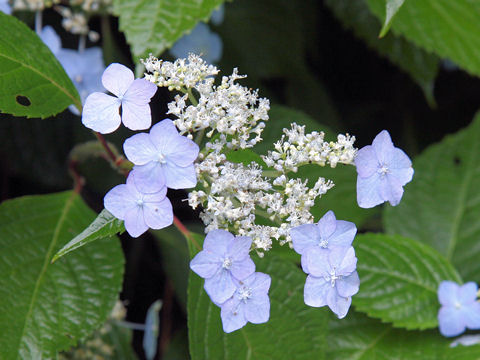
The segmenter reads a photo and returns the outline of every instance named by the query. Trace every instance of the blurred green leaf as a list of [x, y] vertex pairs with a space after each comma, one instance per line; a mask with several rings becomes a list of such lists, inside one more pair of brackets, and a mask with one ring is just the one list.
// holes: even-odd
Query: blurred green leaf
[[410, 331], [394, 328], [377, 320], [371, 319], [362, 314], [356, 313], [351, 310], [345, 319], [330, 319], [327, 340], [327, 359], [332, 360], [343, 360], [347, 359], [364, 360], [451, 360], [478, 359], [480, 356], [480, 345], [466, 347], [462, 346], [450, 347], [452, 340], [442, 337], [437, 330], [423, 331]]
[[323, 83], [316, 76], [309, 63], [312, 59], [312, 44], [316, 42], [318, 22], [319, 2], [315, 0], [303, 0], [300, 7], [296, 2], [288, 0], [243, 0], [225, 4], [225, 20], [221, 26], [216, 29], [224, 40], [221, 68], [227, 72], [236, 66], [242, 74], [247, 74], [248, 78], [243, 81], [247, 86], [260, 89], [259, 95], [302, 110], [325, 124], [337, 126], [339, 121], [338, 114]]
[[50, 263], [52, 257], [60, 247], [89, 224], [95, 215], [84, 203], [78, 194], [71, 192], [65, 192], [56, 194], [23, 197], [3, 202], [0, 206], [0, 314], [0, 325], [5, 330], [0, 338], [0, 359], [15, 359], [54, 358], [56, 352], [67, 349], [78, 341], [85, 338], [95, 329], [104, 322], [110, 313], [117, 298], [122, 284], [124, 259], [118, 238], [110, 237], [78, 250], [70, 256], [61, 259], [54, 264]]
[[150, 1], [124, 0], [113, 0], [114, 13], [119, 16], [119, 21], [120, 29], [125, 33], [127, 40], [131, 47], [131, 51], [136, 59], [148, 57], [149, 53], [157, 56], [174, 43], [178, 39], [194, 27], [199, 20], [207, 21], [214, 9], [224, 2], [221, 0], [166, 0]]
[[402, 6], [405, 0], [386, 0], [386, 10], [385, 21], [380, 32], [379, 38], [380, 37], [384, 37], [388, 32], [392, 24], [393, 19]]
[[478, 139], [480, 132], [480, 114], [477, 114], [471, 125], [455, 134], [445, 137], [442, 141], [427, 148], [424, 152], [414, 159], [413, 166], [415, 172], [412, 182], [406, 185], [404, 195], [400, 204], [396, 207], [386, 206], [384, 214], [386, 232], [392, 234], [398, 234], [421, 241], [435, 248], [454, 264], [462, 277], [466, 281], [480, 281], [480, 264], [478, 260], [480, 256], [480, 224], [478, 220], [480, 212], [480, 147]]
[[241, 149], [239, 150], [233, 150], [226, 153], [226, 160], [235, 163], [241, 163], [246, 166], [250, 165], [253, 161], [265, 168], [267, 167], [265, 163], [259, 154], [250, 149]]
[[124, 222], [114, 217], [107, 209], [103, 209], [100, 213], [90, 225], [59, 250], [53, 257], [52, 262], [57, 260], [66, 254], [91, 242], [97, 240], [123, 233], [125, 231]]
[[[473, 74], [480, 75], [480, 55], [477, 50], [480, 46], [480, 23], [477, 18], [480, 13], [480, 2], [469, 0], [425, 0], [419, 1], [411, 0], [406, 2], [396, 16], [391, 29], [395, 34], [404, 36], [412, 42], [430, 52], [434, 52], [441, 57], [450, 59], [458, 65]], [[378, 18], [383, 20], [385, 16], [384, 7], [384, 0], [367, 0], [371, 10]]]
[[477, 218], [480, 211], [480, 149], [478, 138], [480, 131], [480, 114], [477, 114], [473, 122], [466, 128], [453, 135], [447, 136], [440, 142], [429, 147], [413, 161], [413, 167], [415, 171], [412, 182], [406, 185], [403, 199], [397, 207], [386, 206], [384, 214], [386, 232], [392, 234], [397, 234], [421, 241], [436, 249], [455, 265], [460, 274], [465, 281], [480, 281], [480, 264], [478, 260], [480, 255], [480, 223]]
[[223, 332], [220, 315], [220, 309], [211, 302], [203, 287], [204, 280], [191, 272], [189, 278], [188, 305], [188, 320], [191, 360], [206, 359], [254, 359], [258, 360], [267, 359], [324, 359], [327, 314], [325, 309], [307, 307], [303, 301], [303, 287], [306, 276], [292, 263], [267, 254], [265, 258], [257, 261], [257, 271], [265, 272], [271, 276], [272, 282], [269, 294], [271, 303], [270, 320], [264, 324], [248, 324], [243, 328], [229, 334]]
[[417, 241], [399, 236], [369, 233], [356, 236], [354, 245], [358, 259], [357, 268], [361, 281], [360, 292], [353, 297], [353, 304], [357, 310], [367, 313], [370, 317], [378, 318], [385, 322], [392, 322], [394, 327], [403, 327], [409, 329], [424, 329], [438, 327], [437, 313], [440, 307], [437, 295], [437, 289], [442, 280], [450, 280], [461, 283], [459, 275], [450, 263], [440, 254], [436, 250]]
[[[367, 0], [326, 0], [326, 3], [347, 29], [352, 29], [357, 36], [365, 41], [367, 45], [377, 51], [381, 55], [387, 58], [405, 72], [421, 87], [428, 102], [431, 106], [435, 104], [433, 92], [434, 84], [435, 79], [438, 73], [440, 60], [434, 55], [426, 52], [403, 38], [390, 33], [382, 39], [378, 39], [378, 30], [381, 25], [379, 20], [374, 17], [370, 12], [366, 3]], [[384, 0], [381, 0], [384, 7]], [[408, 1], [411, 3], [416, 1]]]
[[0, 111], [17, 116], [38, 117], [45, 118], [56, 114], [62, 111], [72, 103], [81, 108], [81, 103], [76, 89], [63, 68], [48, 48], [33, 31], [20, 21], [13, 17], [0, 12], [0, 33], [5, 35], [0, 37]]

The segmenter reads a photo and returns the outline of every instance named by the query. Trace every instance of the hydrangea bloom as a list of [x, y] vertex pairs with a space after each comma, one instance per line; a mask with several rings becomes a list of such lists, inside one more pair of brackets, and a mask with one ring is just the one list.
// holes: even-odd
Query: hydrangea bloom
[[11, 8], [7, 0], [0, 0], [0, 11], [6, 14], [11, 14]]
[[173, 223], [173, 211], [172, 206], [169, 200], [166, 196], [167, 191], [166, 187], [155, 193], [145, 194], [139, 191], [135, 183], [134, 174], [130, 173], [125, 184], [118, 185], [107, 193], [104, 199], [104, 207], [118, 219], [124, 220], [126, 231], [133, 237], [138, 237], [150, 228], [155, 229], [160, 229], [168, 226]]
[[[40, 37], [45, 44], [49, 47], [52, 52], [57, 58], [76, 87], [83, 104], [88, 95], [93, 92], [102, 90], [101, 76], [105, 69], [101, 47], [93, 47], [80, 51], [69, 49], [63, 49], [61, 46], [61, 40], [53, 28], [49, 26], [45, 26], [42, 30]], [[71, 105], [69, 109], [73, 114], [80, 115], [79, 111], [75, 106]]]
[[213, 63], [217, 62], [221, 59], [223, 47], [222, 41], [219, 35], [211, 31], [206, 23], [198, 23], [196, 27], [188, 34], [179, 39], [172, 47], [170, 51], [173, 56], [177, 58], [187, 58], [189, 53], [199, 54], [208, 63]]
[[224, 18], [225, 9], [224, 4], [221, 4], [217, 9], [213, 11], [210, 18], [210, 22], [213, 24], [218, 26], [219, 25], [223, 22]]
[[305, 261], [307, 252], [313, 252], [316, 254], [322, 250], [340, 246], [343, 247], [350, 247], [356, 234], [357, 229], [354, 223], [336, 219], [333, 211], [329, 211], [319, 220], [318, 224], [305, 224], [295, 227], [290, 230], [290, 234], [294, 250], [302, 256], [302, 268], [307, 273], [309, 272]]
[[403, 194], [403, 186], [411, 180], [414, 172], [411, 161], [407, 155], [400, 149], [395, 147], [392, 142], [388, 131], [384, 130], [374, 138], [372, 145], [366, 146], [359, 150], [355, 159], [355, 163], [358, 175], [357, 180], [357, 201], [359, 206], [363, 208], [370, 208], [387, 201], [394, 206], [399, 204]]
[[237, 289], [236, 280], [242, 281], [255, 272], [255, 265], [249, 256], [249, 252], [252, 241], [250, 237], [240, 236], [235, 237], [227, 231], [221, 229], [210, 231], [207, 235], [203, 245], [203, 249], [194, 257], [190, 263], [190, 268], [205, 280], [204, 288], [212, 301], [218, 304], [222, 304], [231, 297]]
[[127, 139], [124, 144], [124, 151], [128, 159], [135, 164], [134, 171], [136, 178], [136, 183], [139, 189], [144, 192], [149, 192], [156, 191], [165, 185], [170, 188], [177, 189], [195, 187], [197, 180], [193, 163], [197, 157], [199, 152], [199, 146], [186, 137], [179, 135], [175, 126], [170, 119], [165, 119], [151, 128], [150, 133], [143, 133], [137, 134]]
[[337, 247], [327, 252], [323, 251], [318, 253], [307, 253], [306, 260], [307, 266], [310, 273], [306, 281], [304, 291], [304, 298], [305, 304], [315, 307], [321, 307], [327, 305], [340, 319], [345, 317], [351, 304], [351, 297], [358, 292], [360, 281], [356, 269], [357, 259], [353, 247]]
[[451, 281], [443, 281], [438, 288], [438, 297], [439, 301], [442, 306], [439, 311], [438, 315], [439, 327], [441, 334], [447, 337], [455, 336], [464, 332], [466, 328], [474, 330], [480, 329], [480, 304], [477, 300], [478, 285], [472, 282], [469, 282], [461, 286]]
[[270, 313], [270, 303], [268, 293], [271, 282], [270, 276], [264, 273], [256, 272], [244, 280], [236, 282], [237, 287], [232, 297], [221, 305], [221, 315], [224, 332], [229, 333], [241, 328], [248, 322], [256, 324], [264, 323], [268, 321]]
[[[112, 132], [118, 128], [122, 121], [127, 128], [133, 130], [140, 130], [149, 128], [151, 125], [151, 112], [149, 104], [150, 100], [154, 95], [157, 89], [156, 85], [144, 79], [134, 79], [134, 75], [132, 71], [126, 67], [117, 63], [113, 63], [107, 67], [101, 78], [103, 86], [116, 96], [109, 95], [99, 92], [94, 92], [87, 97], [83, 110], [82, 117], [82, 121], [85, 126], [95, 131], [106, 134]], [[119, 112], [120, 106], [122, 110], [121, 118]]]

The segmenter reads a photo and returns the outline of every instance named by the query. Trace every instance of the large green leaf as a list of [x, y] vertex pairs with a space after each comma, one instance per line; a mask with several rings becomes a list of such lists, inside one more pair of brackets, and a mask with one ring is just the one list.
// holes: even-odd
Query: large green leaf
[[[327, 211], [331, 210], [335, 212], [337, 218], [354, 222], [358, 226], [364, 224], [366, 220], [379, 211], [378, 209], [362, 209], [358, 207], [356, 200], [356, 171], [353, 166], [338, 164], [336, 168], [324, 167], [316, 165], [308, 165], [300, 168], [297, 175], [290, 173], [292, 177], [297, 176], [301, 178], [309, 179], [311, 185], [321, 176], [334, 182], [335, 186], [324, 195], [317, 200], [315, 206], [310, 209], [317, 222]], [[252, 149], [259, 154], [266, 154], [269, 149], [273, 149], [273, 143], [279, 140], [283, 133], [283, 128], [289, 128], [292, 122], [306, 126], [306, 132], [317, 131], [324, 131], [326, 135], [326, 140], [336, 140], [336, 134], [331, 130], [323, 125], [319, 124], [310, 117], [302, 112], [284, 106], [274, 105], [270, 111], [270, 118], [262, 134], [264, 140]]]
[[361, 281], [360, 292], [352, 298], [356, 309], [385, 322], [392, 322], [395, 327], [404, 327], [408, 329], [420, 329], [433, 328], [438, 326], [437, 314], [440, 307], [437, 296], [437, 290], [441, 280], [452, 280], [456, 282], [461, 282], [460, 277], [450, 263], [440, 254], [436, 250], [417, 241], [399, 236], [369, 233], [371, 234], [358, 235], [355, 241], [355, 248], [358, 259], [357, 267]]
[[480, 209], [480, 144], [478, 140], [480, 132], [480, 115], [477, 115], [473, 123], [467, 128], [447, 137], [440, 142], [431, 146], [415, 159], [413, 165], [415, 172], [412, 183], [407, 185], [401, 202], [397, 207], [386, 206], [385, 211], [385, 226], [388, 233], [401, 235], [424, 242], [435, 248], [454, 264], [465, 281], [480, 281], [480, 240], [480, 223], [479, 219]]
[[271, 305], [270, 320], [265, 324], [248, 324], [243, 328], [229, 334], [223, 333], [220, 315], [220, 309], [211, 302], [203, 287], [204, 280], [190, 272], [188, 294], [188, 320], [191, 360], [206, 359], [253, 359], [257, 360], [268, 359], [324, 359], [327, 314], [325, 309], [307, 307], [303, 301], [303, 288], [306, 276], [293, 264], [287, 261], [278, 259], [268, 254], [257, 262], [257, 270], [271, 275], [272, 283], [269, 294]]
[[202, 20], [206, 21], [209, 17], [212, 11], [221, 4], [225, 0], [158, 0], [154, 1], [148, 0], [113, 0], [115, 14], [119, 16], [120, 29], [124, 32], [133, 54], [136, 58], [147, 57], [150, 52], [157, 56], [171, 45], [184, 34], [195, 26], [198, 21]]
[[125, 231], [124, 222], [116, 218], [107, 209], [103, 209], [89, 226], [60, 249], [53, 257], [52, 261], [55, 261], [66, 254], [87, 244], [93, 241], [116, 235]]
[[341, 320], [335, 319], [330, 320], [327, 341], [327, 359], [332, 360], [412, 360], [455, 360], [476, 359], [480, 358], [480, 345], [467, 347], [461, 346], [451, 348], [450, 344], [453, 340], [442, 337], [437, 330], [423, 331], [408, 331], [400, 329], [395, 329], [388, 325], [369, 318], [364, 315], [356, 313], [351, 310], [347, 317]]
[[[396, 16], [391, 29], [396, 34], [400, 34], [421, 47], [442, 57], [448, 58], [473, 74], [480, 75], [480, 53], [476, 50], [480, 48], [480, 23], [477, 18], [480, 13], [480, 2], [473, 0], [408, 0]], [[385, 15], [385, 0], [367, 0], [372, 11], [382, 20]]]
[[[380, 21], [371, 14], [365, 0], [326, 0], [326, 4], [330, 7], [335, 14], [342, 22], [347, 29], [352, 29], [357, 36], [365, 41], [367, 45], [377, 51], [381, 55], [387, 58], [401, 69], [410, 75], [415, 82], [421, 87], [429, 104], [434, 104], [433, 89], [434, 81], [439, 69], [439, 59], [434, 55], [428, 53], [402, 38], [391, 33], [381, 39], [378, 38], [378, 33], [381, 25]], [[383, 0], [382, 15], [385, 11], [385, 4]], [[403, 6], [400, 13], [404, 12]]]
[[118, 239], [114, 237], [106, 238], [79, 250], [70, 256], [61, 259], [54, 264], [50, 263], [52, 257], [60, 247], [89, 224], [96, 215], [85, 204], [77, 193], [70, 192], [38, 196], [29, 196], [7, 201], [0, 205], [0, 314], [0, 327], [4, 330], [0, 339], [0, 359], [23, 359], [54, 358], [57, 351], [65, 350], [87, 336], [95, 329], [104, 322], [113, 307], [121, 287], [123, 270], [123, 255]]
[[62, 67], [48, 48], [33, 31], [14, 17], [0, 12], [0, 33], [4, 35], [0, 37], [0, 112], [12, 114], [16, 116], [39, 117], [44, 118], [59, 113], [71, 104], [82, 107], [74, 85], [69, 78]]

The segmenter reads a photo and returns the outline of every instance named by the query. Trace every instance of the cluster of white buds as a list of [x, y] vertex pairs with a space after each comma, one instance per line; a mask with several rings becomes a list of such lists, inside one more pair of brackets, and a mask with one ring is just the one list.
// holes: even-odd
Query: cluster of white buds
[[214, 77], [219, 71], [215, 66], [208, 64], [197, 55], [190, 54], [188, 59], [178, 59], [174, 62], [162, 61], [151, 55], [148, 59], [140, 61], [144, 64], [146, 70], [145, 79], [150, 81], [156, 84], [160, 87], [166, 87], [170, 90], [185, 91], [188, 89], [199, 87], [200, 83], [204, 82], [208, 83], [210, 87], [213, 85]]
[[329, 164], [333, 169], [339, 163], [348, 164], [352, 164], [356, 154], [356, 150], [353, 145], [355, 137], [347, 135], [338, 135], [337, 142], [330, 141], [330, 142], [324, 140], [324, 133], [315, 131], [305, 135], [305, 126], [300, 126], [295, 123], [291, 123], [291, 129], [284, 129], [284, 134], [280, 140], [274, 144], [275, 151], [268, 151], [268, 155], [262, 157], [267, 165], [282, 173], [286, 173], [290, 171], [296, 172], [299, 166], [311, 163], [323, 166]]
[[111, 10], [112, 8], [112, 0], [70, 0], [70, 6], [77, 6], [81, 7], [82, 10], [86, 12], [96, 12], [102, 9]]
[[55, 3], [59, 3], [60, 0], [13, 0], [12, 2], [12, 6], [13, 10], [18, 11], [16, 10], [24, 11], [22, 10], [31, 11], [40, 11], [50, 7]]
[[[218, 86], [214, 85], [214, 76], [219, 72], [216, 67], [209, 65], [198, 56], [191, 54], [188, 59], [179, 59], [174, 62], [160, 61], [152, 57], [143, 62], [148, 72], [144, 77], [155, 84], [184, 92], [185, 96], [176, 96], [175, 101], [170, 103], [168, 113], [177, 117], [175, 123], [181, 134], [190, 134], [200, 131], [206, 131], [207, 138], [211, 138], [216, 134], [220, 134], [206, 147], [218, 149], [225, 146], [230, 149], [251, 147], [261, 140], [261, 134], [265, 126], [264, 121], [268, 121], [269, 100], [258, 97], [257, 91], [253, 91], [234, 82], [245, 77], [238, 74], [237, 68], [233, 70], [232, 76], [224, 76]], [[198, 99], [193, 98], [193, 90], [199, 95]], [[192, 105], [186, 104], [189, 99]]]
[[225, 229], [239, 235], [250, 236], [253, 240], [253, 246], [260, 255], [271, 248], [273, 239], [282, 244], [291, 243], [290, 229], [302, 224], [311, 223], [315, 220], [310, 211], [316, 200], [335, 185], [330, 181], [320, 177], [313, 185], [306, 180], [288, 177], [290, 171], [296, 172], [299, 166], [307, 164], [329, 165], [334, 168], [339, 163], [352, 164], [356, 151], [353, 145], [354, 137], [339, 135], [336, 143], [325, 141], [323, 132], [305, 133], [305, 127], [293, 123], [291, 129], [284, 129], [284, 135], [275, 145], [275, 149], [262, 158], [270, 169], [264, 169], [257, 161], [246, 165], [229, 161], [228, 153], [235, 150], [251, 148], [262, 140], [261, 135], [268, 117], [269, 100], [258, 97], [258, 93], [236, 83], [238, 79], [245, 78], [235, 68], [232, 75], [222, 77], [220, 84], [216, 85], [214, 76], [219, 72], [216, 67], [209, 65], [196, 55], [191, 55], [186, 59], [179, 59], [174, 62], [161, 61], [152, 56], [143, 62], [146, 68], [145, 78], [159, 86], [180, 92], [168, 106], [168, 113], [176, 118], [174, 122], [180, 132], [192, 138], [195, 133], [199, 142], [205, 134], [207, 141], [195, 164], [197, 179], [197, 189], [190, 192], [188, 202], [192, 208], [204, 207], [200, 216], [206, 226], [206, 232], [216, 229]]

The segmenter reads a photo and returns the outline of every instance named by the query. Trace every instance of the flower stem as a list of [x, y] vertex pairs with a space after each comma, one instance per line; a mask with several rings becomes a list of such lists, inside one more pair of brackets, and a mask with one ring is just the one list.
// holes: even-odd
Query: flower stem
[[42, 31], [42, 11], [36, 11], [35, 16], [35, 30], [38, 36], [39, 34], [39, 37]]
[[79, 40], [78, 51], [80, 54], [83, 53], [86, 47], [86, 36], [85, 34], [81, 34]]

